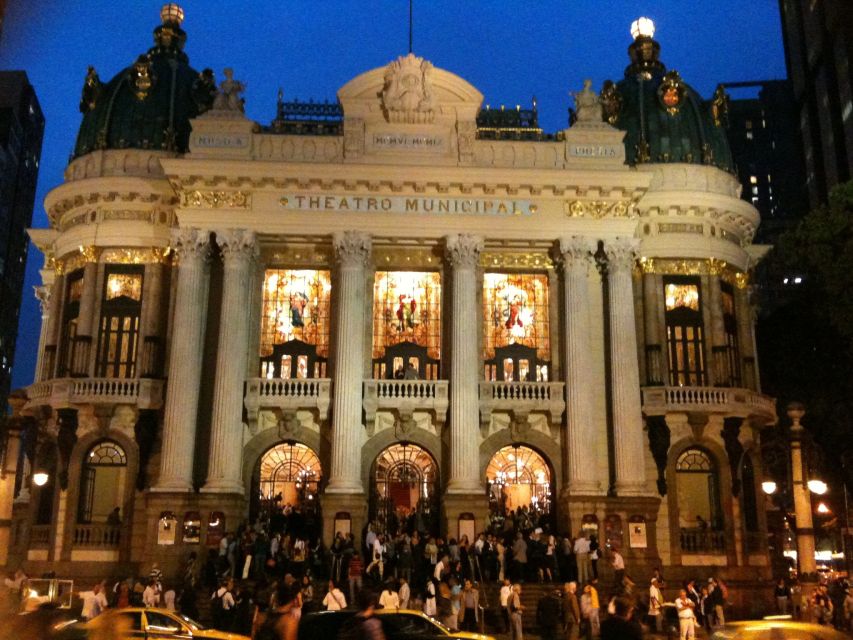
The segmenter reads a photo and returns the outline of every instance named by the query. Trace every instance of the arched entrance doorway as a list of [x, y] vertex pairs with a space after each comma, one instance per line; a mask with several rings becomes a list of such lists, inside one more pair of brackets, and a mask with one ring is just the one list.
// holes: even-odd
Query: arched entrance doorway
[[[126, 517], [124, 499], [127, 468], [127, 455], [119, 444], [108, 439], [94, 444], [86, 454], [83, 461], [80, 496], [78, 507], [78, 523], [84, 524], [97, 523], [119, 524], [122, 518]], [[118, 512], [114, 511], [118, 507]]]
[[267, 523], [271, 532], [290, 532], [311, 537], [319, 531], [320, 515], [319, 493], [322, 476], [322, 469], [319, 458], [309, 446], [293, 441], [286, 441], [278, 444], [267, 450], [260, 458], [253, 474], [253, 490], [250, 509], [252, 521], [260, 520]]
[[400, 442], [387, 447], [377, 457], [372, 465], [371, 478], [370, 520], [376, 530], [394, 535], [402, 529], [410, 533], [415, 531], [437, 533], [438, 521], [438, 467], [432, 455], [425, 449], [407, 442]]
[[512, 529], [529, 530], [546, 524], [551, 525], [553, 518], [553, 474], [550, 464], [541, 454], [529, 447], [517, 444], [513, 444], [502, 448], [495, 453], [486, 469], [491, 525], [494, 530], [507, 530]]

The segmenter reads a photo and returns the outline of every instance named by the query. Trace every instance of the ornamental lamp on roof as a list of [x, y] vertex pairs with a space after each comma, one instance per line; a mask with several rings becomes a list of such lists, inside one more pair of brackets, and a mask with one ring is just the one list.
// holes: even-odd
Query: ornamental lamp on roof
[[640, 37], [653, 38], [655, 31], [655, 26], [654, 21], [647, 17], [640, 17], [631, 23], [631, 34], [635, 41]]
[[179, 25], [181, 25], [184, 19], [184, 11], [177, 3], [168, 3], [163, 6], [160, 13], [161, 20], [163, 24], [172, 23]]

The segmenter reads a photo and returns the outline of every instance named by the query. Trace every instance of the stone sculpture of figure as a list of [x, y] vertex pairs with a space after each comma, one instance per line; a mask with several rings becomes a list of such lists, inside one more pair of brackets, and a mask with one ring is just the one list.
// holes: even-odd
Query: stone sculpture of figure
[[580, 92], [572, 92], [571, 94], [574, 99], [578, 122], [602, 122], [602, 109], [598, 94], [592, 88], [592, 82], [589, 78], [584, 81], [584, 89]]
[[89, 66], [88, 69], [82, 93], [80, 105], [80, 111], [84, 114], [94, 109], [101, 92], [102, 84], [96, 71], [93, 66]]
[[214, 100], [213, 109], [223, 111], [238, 111], [242, 112], [244, 109], [244, 100], [239, 96], [245, 89], [245, 83], [233, 79], [233, 69], [227, 67], [223, 72], [225, 76], [225, 80], [220, 83], [218, 92]]

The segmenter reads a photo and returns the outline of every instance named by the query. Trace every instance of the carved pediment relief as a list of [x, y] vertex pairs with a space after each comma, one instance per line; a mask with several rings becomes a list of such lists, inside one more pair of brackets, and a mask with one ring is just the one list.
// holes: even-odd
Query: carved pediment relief
[[401, 56], [386, 67], [384, 78], [385, 82], [381, 95], [382, 103], [386, 118], [389, 122], [414, 124], [431, 123], [435, 120], [435, 96], [432, 85], [432, 75], [433, 65], [428, 61], [409, 53], [407, 56]]

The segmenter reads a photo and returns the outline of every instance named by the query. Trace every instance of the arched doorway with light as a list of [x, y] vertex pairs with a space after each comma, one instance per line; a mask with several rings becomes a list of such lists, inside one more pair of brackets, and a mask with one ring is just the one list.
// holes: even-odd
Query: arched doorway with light
[[253, 522], [259, 519], [269, 525], [269, 530], [280, 532], [285, 529], [299, 529], [298, 533], [310, 536], [318, 534], [321, 521], [319, 496], [323, 477], [321, 463], [315, 451], [306, 445], [295, 441], [285, 441], [277, 444], [265, 451], [260, 457], [254, 471], [252, 484], [253, 488], [250, 504], [250, 516]]
[[371, 470], [369, 517], [376, 531], [395, 534], [401, 531], [437, 534], [439, 519], [438, 499], [439, 489], [438, 466], [433, 456], [424, 448], [408, 442], [400, 442], [391, 445], [380, 452], [374, 461]]
[[531, 447], [518, 444], [501, 447], [492, 457], [486, 469], [486, 476], [489, 501], [491, 528], [496, 531], [513, 529], [526, 530], [546, 525], [553, 526], [554, 514], [554, 498], [555, 492], [553, 470], [547, 458]]

